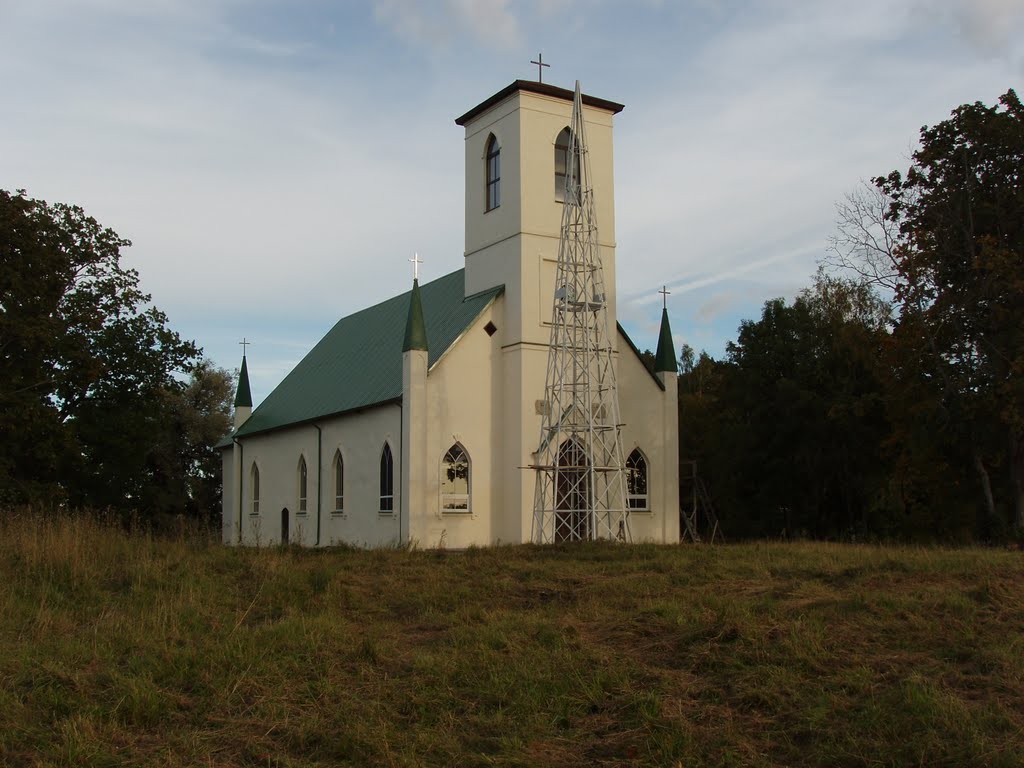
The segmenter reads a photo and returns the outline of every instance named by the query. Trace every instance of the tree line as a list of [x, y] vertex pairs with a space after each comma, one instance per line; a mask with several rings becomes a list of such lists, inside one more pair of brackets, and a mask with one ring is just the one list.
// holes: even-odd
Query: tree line
[[121, 266], [121, 250], [131, 244], [75, 206], [32, 199], [23, 192], [0, 191], [0, 508], [23, 504], [99, 508], [145, 516], [185, 513], [210, 519], [220, 512], [220, 462], [212, 447], [229, 429], [233, 375], [203, 359], [199, 348], [169, 328], [167, 318], [140, 289], [138, 272]]
[[841, 539], [1000, 541], [1024, 533], [1024, 188], [1024, 109], [1012, 89], [993, 106], [976, 103], [959, 106], [946, 121], [923, 129], [908, 170], [877, 176], [838, 205], [837, 231], [813, 283], [790, 303], [778, 298], [765, 303], [759, 319], [743, 321], [721, 361], [684, 346], [679, 388], [681, 459], [695, 460], [726, 532], [736, 536], [804, 536]]

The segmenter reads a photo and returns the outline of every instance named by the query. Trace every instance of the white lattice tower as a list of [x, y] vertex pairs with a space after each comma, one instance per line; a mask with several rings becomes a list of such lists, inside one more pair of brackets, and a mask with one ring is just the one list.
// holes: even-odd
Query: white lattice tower
[[533, 466], [536, 472], [533, 540], [538, 543], [600, 539], [630, 539], [613, 350], [594, 207], [593, 185], [585, 135], [580, 86], [577, 80], [566, 163], [566, 186], [553, 300], [552, 321], [541, 432]]

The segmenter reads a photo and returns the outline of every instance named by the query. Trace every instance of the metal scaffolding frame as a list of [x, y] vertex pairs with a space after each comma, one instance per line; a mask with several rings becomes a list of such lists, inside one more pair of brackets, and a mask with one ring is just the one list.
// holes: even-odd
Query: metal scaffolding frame
[[613, 354], [615, 338], [611, 335], [594, 205], [594, 192], [586, 140], [580, 86], [577, 80], [566, 161], [565, 190], [553, 302], [551, 331], [539, 445], [534, 455], [536, 478], [532, 540], [541, 543], [603, 539], [630, 540], [619, 410]]

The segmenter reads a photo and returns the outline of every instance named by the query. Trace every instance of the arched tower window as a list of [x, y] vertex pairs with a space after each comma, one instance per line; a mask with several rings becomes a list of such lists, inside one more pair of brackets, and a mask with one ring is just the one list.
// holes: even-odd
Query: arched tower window
[[441, 463], [441, 494], [442, 510], [446, 512], [470, 512], [470, 505], [471, 472], [469, 458], [464, 448], [458, 442], [449, 448]]
[[380, 495], [379, 510], [383, 513], [390, 513], [394, 511], [393, 455], [389, 444], [385, 443], [380, 459]]
[[342, 456], [339, 449], [335, 455], [333, 464], [334, 486], [334, 497], [335, 495], [334, 510], [337, 514], [344, 512], [344, 465]]
[[488, 139], [486, 146], [486, 212], [500, 206], [501, 199], [500, 186], [500, 146], [495, 136], [491, 134]]
[[[555, 197], [556, 201], [563, 202], [567, 199], [567, 186], [569, 179], [569, 158], [570, 148], [573, 143], [571, 130], [567, 126], [559, 133], [555, 143], [554, 166], [554, 175]], [[580, 158], [577, 151], [573, 168], [573, 180], [578, 188], [580, 175]]]
[[626, 477], [628, 510], [649, 510], [647, 462], [641, 451], [637, 447], [629, 455], [626, 462]]
[[255, 515], [259, 515], [260, 493], [260, 480], [258, 466], [253, 462], [251, 472], [251, 481], [250, 485], [251, 493], [251, 514]]
[[304, 457], [300, 457], [297, 474], [298, 486], [298, 511], [302, 513], [307, 511], [307, 495], [308, 481], [307, 466]]

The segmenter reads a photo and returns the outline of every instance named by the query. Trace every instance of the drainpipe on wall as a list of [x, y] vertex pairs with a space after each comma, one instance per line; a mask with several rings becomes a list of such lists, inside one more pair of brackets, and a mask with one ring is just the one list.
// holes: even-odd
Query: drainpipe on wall
[[317, 450], [317, 466], [318, 470], [317, 477], [317, 518], [316, 539], [315, 546], [319, 547], [321, 538], [321, 521], [322, 487], [322, 429], [316, 424], [312, 424], [316, 428], [318, 433]]
[[[404, 497], [404, 489], [401, 485], [402, 470], [404, 472], [404, 464], [399, 474], [398, 520], [399, 526], [399, 545], [402, 545], [405, 541], [402, 536], [402, 513], [401, 504]], [[404, 424], [404, 411], [402, 402], [398, 402], [398, 406], [400, 410], [399, 433], [399, 453], [400, 461], [403, 460], [403, 444], [404, 436], [403, 432]]]
[[239, 536], [237, 544], [242, 545], [243, 525], [243, 488], [244, 466], [244, 447], [234, 436], [232, 439], [234, 443], [239, 449], [239, 467], [238, 490], [238, 514], [239, 518], [238, 529]]

